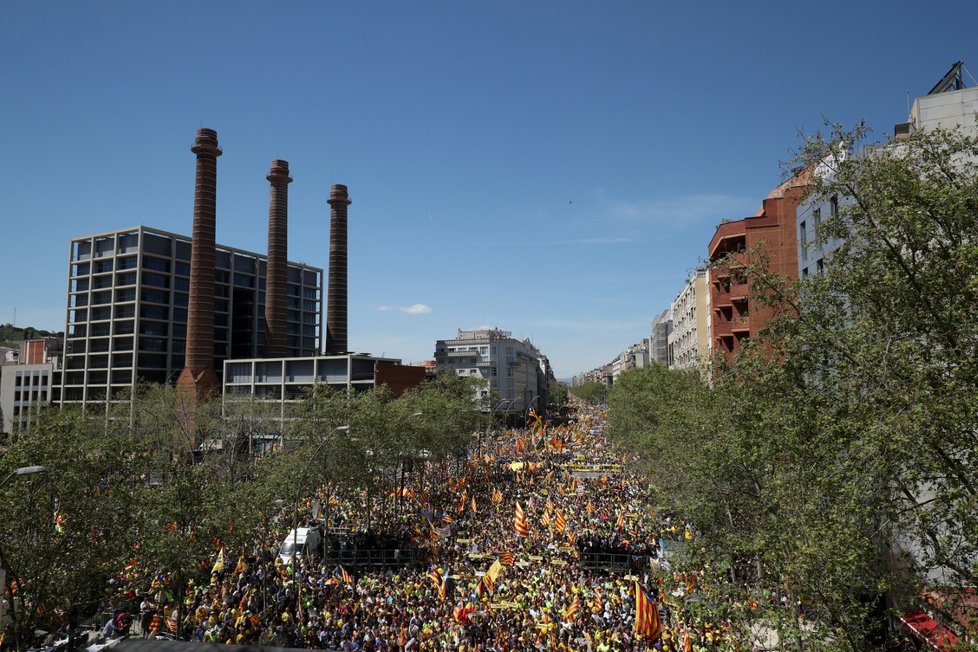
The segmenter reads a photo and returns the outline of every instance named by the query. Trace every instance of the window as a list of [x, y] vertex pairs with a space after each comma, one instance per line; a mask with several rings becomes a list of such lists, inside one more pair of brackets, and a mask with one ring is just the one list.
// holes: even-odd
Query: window
[[814, 224], [816, 228], [820, 225], [821, 221], [821, 208], [816, 208], [813, 212], [813, 218]]
[[169, 288], [170, 281], [169, 277], [161, 274], [151, 273], [144, 273], [142, 280], [143, 284], [150, 286], [162, 288]]
[[116, 290], [116, 295], [115, 300], [117, 303], [134, 301], [136, 297], [136, 290], [137, 289], [133, 288], [126, 289]]
[[821, 276], [824, 272], [824, 264], [823, 259], [820, 259], [816, 261], [816, 273]]
[[830, 214], [833, 218], [838, 216], [839, 208], [839, 203], [838, 196], [832, 196], [830, 199]]
[[144, 301], [163, 304], [169, 304], [169, 293], [165, 291], [160, 290], [144, 289], [142, 297]]

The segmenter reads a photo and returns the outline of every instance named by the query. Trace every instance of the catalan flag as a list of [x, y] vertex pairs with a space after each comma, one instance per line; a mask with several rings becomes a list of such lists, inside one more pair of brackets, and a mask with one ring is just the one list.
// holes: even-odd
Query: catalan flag
[[504, 498], [502, 493], [499, 489], [495, 489], [492, 494], [491, 500], [495, 504], [499, 504], [503, 502]]
[[471, 499], [471, 511], [474, 513], [478, 513], [477, 504], [477, 503], [474, 495]]
[[477, 587], [477, 591], [480, 595], [484, 592], [492, 593], [495, 589], [495, 581], [488, 573], [483, 576], [480, 582], [479, 587]]
[[594, 610], [600, 613], [604, 611], [604, 607], [602, 599], [599, 592], [596, 590], [594, 593], [594, 597], [592, 603]]
[[518, 535], [524, 537], [528, 536], [529, 530], [526, 516], [520, 504], [517, 502], [515, 507], [514, 528]]
[[448, 586], [448, 581], [451, 577], [451, 569], [446, 568], [445, 572], [438, 587], [439, 598], [442, 600], [445, 600], [447, 596]]
[[541, 518], [541, 522], [546, 526], [547, 526], [551, 525], [552, 520], [551, 519], [551, 515], [550, 511], [545, 511], [545, 512]]
[[562, 533], [566, 531], [567, 523], [566, 519], [560, 509], [556, 509], [556, 517], [554, 523], [556, 530]]
[[625, 527], [625, 523], [624, 512], [619, 512], [619, 514], [616, 523], [616, 529], [619, 531], [623, 531]]
[[425, 575], [432, 580], [436, 588], [440, 588], [442, 581], [441, 573], [431, 564], [429, 568], [429, 572]]
[[562, 611], [562, 615], [565, 621], [572, 622], [576, 613], [580, 607], [580, 603], [579, 596], [575, 594], [574, 598], [570, 605]]
[[635, 585], [635, 608], [636, 608], [633, 631], [651, 641], [658, 639], [662, 632], [662, 628], [657, 603], [636, 580]]
[[515, 557], [514, 553], [510, 552], [498, 552], [498, 559], [501, 564], [505, 566], [509, 566], [513, 565], [515, 561]]
[[467, 492], [463, 491], [459, 498], [456, 509], [457, 514], [461, 514], [465, 511], [466, 497], [466, 493]]
[[354, 582], [351, 576], [341, 564], [339, 567], [341, 574], [342, 579], [345, 584], [352, 586]]

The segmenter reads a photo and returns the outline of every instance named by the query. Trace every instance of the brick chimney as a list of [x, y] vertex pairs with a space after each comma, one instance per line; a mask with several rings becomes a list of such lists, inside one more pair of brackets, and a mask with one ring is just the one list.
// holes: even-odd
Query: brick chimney
[[185, 366], [177, 381], [177, 388], [182, 394], [200, 399], [205, 397], [217, 387], [218, 381], [214, 368], [214, 303], [216, 208], [216, 159], [222, 154], [215, 130], [203, 128], [198, 130], [195, 142], [191, 150], [197, 156], [191, 260], [191, 270], [185, 362]]
[[348, 190], [345, 185], [337, 184], [331, 187], [328, 203], [331, 207], [330, 216], [330, 237], [329, 268], [326, 325], [326, 355], [343, 354], [349, 352], [347, 337], [347, 318], [348, 304], [347, 300], [348, 280], [347, 207], [351, 202], [348, 196]]
[[286, 353], [286, 306], [287, 284], [287, 262], [288, 184], [292, 182], [287, 161], [274, 160], [267, 179], [270, 183], [270, 195], [268, 233], [268, 253], [266, 279], [265, 310], [265, 337], [264, 356], [269, 358], [276, 357], [284, 357]]

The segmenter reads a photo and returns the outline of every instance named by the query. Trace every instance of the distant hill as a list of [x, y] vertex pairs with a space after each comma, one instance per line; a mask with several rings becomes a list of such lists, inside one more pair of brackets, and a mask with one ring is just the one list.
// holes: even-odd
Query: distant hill
[[63, 337], [63, 332], [55, 332], [38, 329], [31, 327], [20, 328], [8, 323], [0, 325], [0, 347], [17, 348], [20, 342], [26, 339], [36, 339], [48, 337]]

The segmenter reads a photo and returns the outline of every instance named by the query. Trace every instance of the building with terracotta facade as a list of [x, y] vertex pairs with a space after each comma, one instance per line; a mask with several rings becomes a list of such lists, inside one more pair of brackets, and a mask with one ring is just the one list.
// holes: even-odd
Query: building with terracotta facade
[[[796, 229], [796, 212], [807, 185], [808, 173], [802, 173], [789, 179], [777, 187], [765, 198], [759, 211], [753, 216], [720, 224], [709, 244], [708, 257], [713, 266], [710, 270], [711, 336], [713, 349], [729, 356], [736, 354], [746, 340], [755, 337], [774, 315], [774, 309], [751, 299], [751, 283], [737, 270], [748, 264], [764, 260], [771, 271], [790, 278], [798, 278], [798, 247]], [[715, 265], [730, 254], [733, 265]]]

